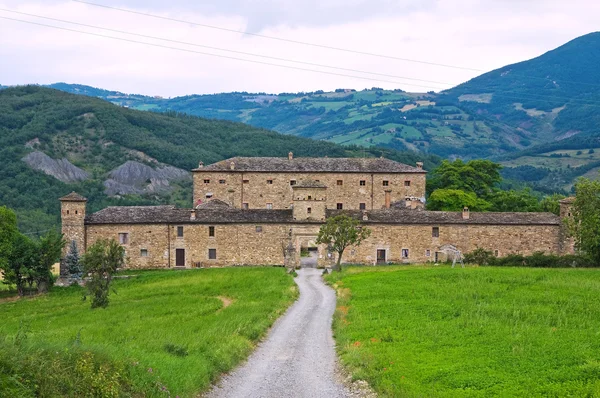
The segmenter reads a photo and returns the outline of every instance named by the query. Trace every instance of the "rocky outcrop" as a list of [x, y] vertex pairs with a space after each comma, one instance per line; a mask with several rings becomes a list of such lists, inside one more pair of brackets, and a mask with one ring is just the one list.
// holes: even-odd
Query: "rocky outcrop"
[[83, 181], [90, 177], [89, 173], [75, 166], [65, 158], [57, 160], [52, 158], [40, 151], [34, 151], [21, 159], [34, 169], [42, 171], [47, 174], [54, 177], [59, 180], [66, 183], [73, 183]]
[[156, 168], [134, 161], [127, 161], [127, 162], [110, 172], [109, 177], [104, 183], [106, 194], [112, 196], [119, 195], [163, 192], [171, 189], [170, 182], [191, 179], [191, 174], [187, 171], [175, 167], [163, 165]]

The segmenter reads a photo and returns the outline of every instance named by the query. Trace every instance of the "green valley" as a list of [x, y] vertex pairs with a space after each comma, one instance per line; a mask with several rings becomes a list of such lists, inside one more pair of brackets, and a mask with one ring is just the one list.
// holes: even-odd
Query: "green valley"
[[191, 204], [191, 178], [188, 171], [202, 161], [207, 164], [233, 156], [286, 156], [291, 150], [298, 156], [359, 157], [385, 157], [411, 164], [424, 160], [426, 168], [432, 168], [440, 161], [437, 157], [414, 153], [403, 153], [390, 149], [349, 147], [297, 137], [293, 137], [235, 122], [204, 119], [171, 111], [164, 113], [144, 112], [115, 105], [96, 98], [75, 95], [40, 86], [25, 86], [0, 90], [0, 191], [1, 204], [17, 210], [20, 230], [36, 235], [59, 225], [59, 205], [58, 198], [74, 190], [89, 198], [89, 211], [95, 211], [110, 205], [176, 204], [187, 207]]

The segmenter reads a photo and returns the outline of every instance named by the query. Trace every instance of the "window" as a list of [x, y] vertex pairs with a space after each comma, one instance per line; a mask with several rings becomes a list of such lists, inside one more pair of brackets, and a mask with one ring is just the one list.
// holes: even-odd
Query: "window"
[[215, 260], [217, 259], [217, 256], [216, 249], [208, 249], [208, 259]]
[[311, 214], [312, 212], [312, 210], [309, 206], [307, 209], [307, 214]]
[[243, 182], [245, 184], [249, 183], [249, 180], [248, 179], [244, 179]]
[[213, 194], [211, 193], [206, 193], [205, 196], [206, 199], [211, 199], [213, 196]]
[[432, 227], [432, 237], [436, 237], [435, 238], [439, 237], [439, 227]]
[[119, 243], [123, 245], [127, 245], [129, 242], [129, 233], [119, 233]]
[[387, 180], [383, 180], [383, 186], [389, 186], [389, 181]]
[[66, 214], [69, 215], [70, 213], [69, 209], [68, 211], [67, 209]]
[[267, 184], [273, 184], [273, 180], [272, 179], [268, 179], [270, 180], [267, 180]]
[[411, 181], [407, 180], [405, 181], [404, 182], [404, 186], [406, 187], [410, 187], [411, 185]]
[[290, 185], [292, 186], [296, 185], [296, 180], [290, 180]]
[[339, 210], [343, 209], [343, 204], [341, 203], [337, 203], [336, 208]]
[[494, 256], [497, 257], [499, 256], [499, 251], [498, 250], [494, 250]]
[[425, 257], [430, 257], [431, 255], [431, 251], [428, 249], [427, 248], [425, 255], [427, 256]]
[[242, 209], [247, 210], [249, 209], [249, 204], [247, 203], [242, 203]]
[[215, 227], [213, 226], [209, 226], [209, 237], [215, 237]]
[[273, 203], [267, 203], [266, 206], [267, 209], [273, 209]]
[[184, 233], [184, 227], [182, 226], [178, 226], [177, 229], [177, 237], [183, 237]]
[[219, 181], [220, 184], [225, 184], [226, 182], [226, 180], [222, 179], [220, 180]]
[[257, 233], [261, 233], [263, 231], [263, 227], [261, 226], [257, 226], [256, 225], [255, 230]]
[[362, 186], [366, 186], [366, 180], [360, 180], [359, 185]]
[[408, 259], [409, 255], [409, 249], [402, 249], [401, 254], [402, 252], [402, 258], [404, 259]]
[[317, 179], [313, 181], [315, 181], [315, 182], [319, 183], [321, 181]]
[[310, 195], [308, 195], [308, 200], [312, 200], [312, 196]]
[[366, 210], [366, 203], [360, 203], [359, 205], [359, 209], [362, 210]]
[[337, 184], [338, 186], [342, 186], [343, 184], [343, 180], [337, 180]]
[[78, 214], [78, 210], [75, 210], [75, 214], [77, 215]]
[[204, 179], [204, 184], [209, 184], [210, 183], [210, 179]]
[[146, 249], [141, 249], [140, 252], [140, 256], [143, 257], [148, 257], [148, 250]]

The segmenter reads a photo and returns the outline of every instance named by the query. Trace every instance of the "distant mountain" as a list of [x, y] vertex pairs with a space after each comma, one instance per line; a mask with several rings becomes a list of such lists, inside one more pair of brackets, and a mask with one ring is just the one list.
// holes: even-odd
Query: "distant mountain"
[[[598, 161], [594, 154], [577, 155], [577, 151], [591, 148], [577, 148], [574, 153], [560, 152], [562, 145], [552, 145], [554, 152], [542, 152], [547, 144], [564, 141], [571, 147], [583, 137], [597, 137], [600, 133], [600, 33], [590, 33], [531, 60], [507, 66], [482, 75], [442, 93], [411, 93], [373, 88], [360, 91], [338, 89], [334, 92], [290, 93], [276, 94], [239, 92], [210, 95], [193, 95], [169, 99], [127, 94], [84, 86], [61, 83], [52, 86], [73, 93], [96, 96], [119, 105], [141, 110], [161, 112], [174, 111], [214, 119], [238, 121], [288, 134], [329, 141], [345, 145], [376, 146], [434, 154], [449, 158], [489, 158], [502, 160], [507, 168], [505, 173], [549, 189], [570, 189], [574, 178], [581, 175], [595, 177], [600, 168], [587, 170]], [[534, 156], [523, 156], [529, 149], [539, 153]]]
[[[96, 98], [74, 95], [37, 85], [0, 89], [0, 204], [17, 209], [21, 228], [25, 231], [40, 231], [58, 225], [59, 198], [74, 189], [89, 198], [90, 211], [114, 204], [126, 205], [172, 203], [188, 207], [191, 202], [191, 182], [189, 170], [197, 166], [199, 161], [209, 163], [235, 156], [286, 156], [291, 150], [298, 156], [319, 156], [342, 157], [383, 156], [410, 164], [423, 159], [430, 170], [438, 162], [438, 158], [410, 153], [401, 153], [390, 149], [348, 147], [297, 137], [292, 137], [234, 122], [211, 120], [171, 112], [163, 114], [143, 112], [114, 105]], [[89, 90], [79, 86], [80, 92]]]

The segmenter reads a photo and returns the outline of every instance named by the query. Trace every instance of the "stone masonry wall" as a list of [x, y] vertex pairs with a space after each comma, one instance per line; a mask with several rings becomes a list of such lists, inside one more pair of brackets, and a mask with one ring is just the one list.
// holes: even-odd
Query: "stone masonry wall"
[[[119, 233], [129, 233], [129, 242], [125, 246], [128, 268], [160, 268], [175, 267], [176, 249], [185, 249], [185, 267], [217, 267], [239, 265], [282, 265], [284, 261], [284, 248], [291, 240], [298, 256], [302, 247], [318, 247], [318, 265], [329, 265], [335, 261], [335, 254], [329, 255], [326, 245], [316, 245], [315, 241], [319, 230], [319, 224], [235, 224], [131, 225], [87, 225], [87, 244], [91, 245], [100, 238], [119, 240]], [[376, 264], [378, 250], [386, 250], [386, 262], [403, 263], [421, 263], [435, 260], [435, 254], [443, 244], [451, 244], [466, 254], [479, 246], [500, 256], [516, 253], [527, 255], [537, 251], [549, 253], [559, 253], [561, 248], [561, 226], [445, 225], [396, 225], [368, 224], [373, 233], [361, 246], [347, 248], [343, 259], [344, 263]], [[432, 237], [432, 227], [439, 227], [439, 237]], [[209, 259], [209, 249], [216, 249], [216, 259]], [[183, 237], [177, 237], [177, 226], [183, 226]], [[214, 236], [209, 236], [210, 226], [214, 227]], [[402, 249], [408, 249], [407, 258], [403, 257]], [[146, 250], [147, 256], [142, 256], [142, 249]], [[440, 254], [440, 261], [446, 258]]]
[[[200, 266], [205, 267], [216, 267], [236, 265], [284, 265], [284, 248], [288, 241], [290, 226], [279, 224], [217, 224], [213, 225], [199, 224], [184, 224], [183, 237], [177, 237], [176, 231], [177, 225], [171, 225], [171, 267], [175, 267], [175, 249], [185, 249], [185, 263], [186, 267]], [[216, 249], [216, 259], [209, 259], [209, 249]], [[209, 236], [210, 226], [214, 227], [214, 236]]]
[[[105, 225], [89, 225], [86, 227], [87, 231], [87, 242], [88, 246], [93, 245], [98, 239], [113, 239], [119, 243], [119, 233], [128, 233], [128, 243], [123, 245], [126, 252], [126, 266], [129, 268], [167, 268], [169, 264], [169, 254], [174, 257], [174, 253], [169, 253], [168, 249], [169, 245], [169, 227], [165, 224], [109, 224]], [[143, 249], [146, 251], [144, 256], [141, 254]]]
[[[327, 207], [334, 210], [338, 203], [342, 203], [343, 209], [358, 210], [360, 203], [364, 203], [367, 210], [384, 208], [385, 202], [385, 190], [391, 190], [391, 202], [403, 200], [408, 196], [421, 198], [425, 196], [425, 174], [415, 173], [383, 174], [355, 173], [278, 173], [260, 172], [246, 173], [233, 171], [224, 172], [196, 171], [194, 175], [194, 204], [199, 200], [206, 201], [206, 193], [212, 193], [213, 197], [224, 201], [240, 209], [243, 203], [247, 203], [250, 209], [264, 209], [271, 203], [274, 209], [282, 209], [291, 208], [293, 195], [292, 188], [290, 181], [294, 180], [298, 182], [307, 179], [319, 181], [327, 186]], [[360, 180], [365, 181], [365, 185], [360, 185]], [[342, 185], [338, 185], [338, 180], [342, 180]], [[385, 180], [389, 185], [383, 186]]]
[[[349, 248], [344, 255], [343, 262], [351, 262], [374, 264], [377, 258], [377, 249], [386, 250], [386, 261], [397, 263], [421, 263], [435, 260], [435, 253], [442, 246], [448, 244], [455, 246], [464, 253], [470, 252], [479, 247], [489, 250], [501, 257], [513, 253], [528, 255], [539, 250], [548, 253], [560, 253], [560, 226], [519, 226], [483, 225], [367, 225], [372, 231], [371, 237], [357, 248]], [[439, 227], [439, 237], [433, 237], [433, 227]], [[402, 249], [408, 249], [408, 258], [403, 258]], [[446, 256], [440, 256], [440, 261]]]

